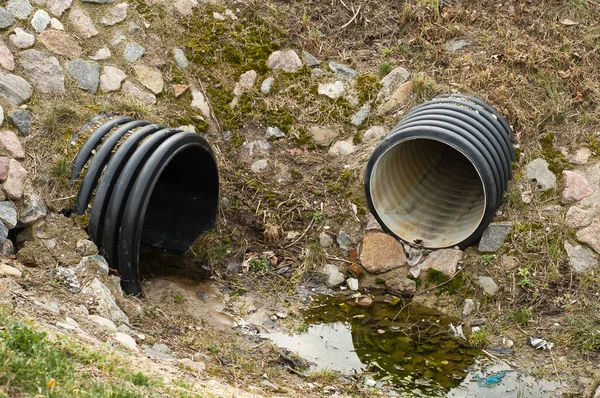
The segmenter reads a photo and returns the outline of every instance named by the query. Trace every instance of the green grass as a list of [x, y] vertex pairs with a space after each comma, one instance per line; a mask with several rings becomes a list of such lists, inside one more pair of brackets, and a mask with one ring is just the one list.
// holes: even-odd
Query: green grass
[[528, 308], [521, 308], [516, 311], [512, 313], [512, 319], [519, 325], [523, 327], [527, 327], [532, 319], [533, 315], [532, 311]]
[[482, 348], [486, 347], [489, 343], [490, 333], [487, 328], [484, 326], [476, 331], [471, 333], [468, 337], [468, 341], [473, 347]]

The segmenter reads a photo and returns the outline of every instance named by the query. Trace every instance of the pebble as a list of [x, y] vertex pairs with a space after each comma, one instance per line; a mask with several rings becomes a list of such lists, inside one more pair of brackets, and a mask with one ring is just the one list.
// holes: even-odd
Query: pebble
[[188, 85], [178, 84], [173, 84], [171, 87], [174, 95], [177, 98], [184, 94], [189, 88], [189, 86]]
[[42, 219], [46, 216], [48, 210], [46, 205], [42, 198], [38, 194], [32, 193], [29, 197], [24, 200], [20, 207], [20, 210], [18, 214], [18, 223], [20, 227], [25, 227], [29, 226]]
[[183, 50], [179, 48], [175, 48], [173, 51], [174, 58], [176, 62], [179, 67], [184, 69], [188, 68], [189, 64], [189, 62]]
[[0, 221], [10, 229], [14, 229], [17, 224], [17, 212], [14, 205], [9, 201], [0, 201]]
[[470, 41], [462, 39], [454, 39], [447, 42], [444, 47], [448, 52], [455, 52], [464, 48], [471, 46], [473, 43]]
[[10, 39], [14, 46], [19, 47], [17, 48], [23, 49], [28, 48], [34, 45], [35, 41], [35, 35], [26, 32], [20, 28], [15, 28], [14, 33], [9, 36]]
[[308, 52], [303, 50], [302, 53], [302, 60], [306, 66], [311, 67], [315, 67], [320, 65], [320, 61], [315, 58], [312, 54]]
[[493, 296], [498, 290], [498, 286], [494, 280], [490, 277], [486, 276], [480, 276], [477, 278], [478, 282], [483, 289], [485, 293], [491, 296]]
[[7, 130], [2, 130], [0, 133], [0, 146], [7, 154], [13, 158], [18, 159], [25, 159], [25, 152], [20, 141], [15, 133], [11, 131]]
[[341, 77], [346, 80], [351, 80], [357, 77], [359, 73], [355, 70], [351, 68], [346, 65], [337, 63], [330, 60], [329, 65], [330, 70], [337, 74]]
[[382, 126], [373, 126], [367, 130], [364, 134], [361, 140], [365, 143], [375, 142], [379, 142], [382, 139], [387, 135], [387, 130]]
[[323, 271], [327, 276], [326, 285], [331, 288], [336, 287], [340, 285], [345, 282], [345, 277], [338, 269], [338, 267], [332, 264], [325, 264]]
[[568, 210], [565, 217], [565, 223], [568, 227], [575, 228], [579, 228], [588, 226], [593, 220], [593, 215], [592, 211], [588, 209], [584, 209], [577, 206], [571, 206]]
[[91, 256], [95, 254], [98, 254], [98, 249], [94, 242], [88, 239], [81, 239], [77, 241], [76, 246], [76, 250], [75, 248], [76, 253], [82, 256]]
[[401, 108], [406, 102], [410, 98], [410, 94], [412, 90], [412, 81], [406, 81], [405, 83], [401, 84], [399, 88], [391, 94], [390, 98], [385, 102], [381, 104], [377, 110], [377, 115], [383, 115], [395, 112]]
[[336, 99], [342, 96], [345, 91], [344, 85], [341, 81], [337, 81], [333, 83], [323, 83], [319, 84], [318, 89], [318, 94], [326, 96], [332, 99]]
[[108, 10], [102, 19], [102, 24], [106, 26], [112, 26], [125, 20], [127, 16], [129, 5], [128, 3], [121, 3]]
[[277, 127], [267, 127], [267, 129], [265, 135], [265, 139], [274, 139], [281, 138], [285, 137], [285, 133], [282, 131]]
[[361, 107], [361, 109], [354, 114], [351, 119], [351, 123], [355, 126], [358, 127], [364, 123], [365, 121], [369, 116], [371, 109], [371, 108], [370, 104], [366, 104]]
[[89, 275], [109, 276], [109, 266], [107, 262], [103, 257], [98, 254], [91, 254], [93, 255], [84, 256], [75, 268], [75, 271], [79, 273], [86, 273]]
[[419, 264], [419, 268], [423, 271], [426, 271], [431, 268], [440, 272], [449, 277], [452, 277], [457, 271], [458, 264], [463, 256], [463, 251], [456, 249], [440, 249], [429, 254], [423, 262]]
[[145, 52], [145, 48], [139, 44], [135, 42], [131, 42], [126, 44], [123, 54], [124, 54], [124, 57], [128, 62], [133, 63], [141, 58]]
[[6, 264], [0, 264], [0, 277], [7, 277], [5, 276], [20, 278], [22, 275], [21, 271], [20, 271], [16, 268], [13, 267]]
[[102, 317], [98, 315], [89, 315], [88, 319], [96, 324], [100, 326], [104, 329], [108, 331], [115, 332], [117, 331], [117, 327], [114, 322], [106, 318]]
[[506, 238], [510, 232], [512, 228], [512, 222], [497, 222], [495, 223], [491, 223], [484, 232], [479, 243], [478, 251], [483, 252], [495, 252], [499, 250], [502, 246]]
[[17, 161], [14, 159], [10, 160], [9, 172], [7, 178], [2, 185], [2, 189], [6, 195], [6, 197], [10, 199], [15, 200], [21, 199], [23, 195], [24, 185], [27, 178], [28, 173], [26, 169]]
[[30, 112], [20, 109], [11, 111], [8, 115], [8, 118], [12, 124], [16, 127], [22, 136], [25, 137], [29, 136], [32, 117]]
[[46, 4], [48, 7], [51, 14], [56, 16], [59, 17], [67, 10], [71, 7], [72, 3], [73, 0], [49, 0]]
[[333, 240], [330, 235], [325, 232], [321, 232], [321, 233], [319, 236], [320, 246], [324, 248], [327, 248], [332, 246], [333, 244]]
[[76, 293], [81, 290], [81, 286], [79, 281], [73, 269], [59, 266], [50, 271], [51, 278], [65, 285], [70, 292]]
[[359, 284], [358, 279], [354, 278], [348, 278], [346, 281], [348, 288], [353, 291], [357, 291], [359, 287]]
[[319, 126], [311, 126], [309, 129], [313, 141], [316, 145], [324, 147], [328, 147], [332, 142], [338, 135], [338, 133], [332, 129], [327, 127]]
[[211, 118], [211, 112], [210, 107], [203, 93], [199, 90], [192, 90], [192, 101], [190, 105], [193, 108], [199, 109], [203, 115], [207, 119]]
[[538, 158], [530, 162], [526, 167], [526, 175], [529, 180], [535, 180], [537, 184], [542, 190], [546, 190], [553, 189], [556, 185], [556, 178], [554, 174], [548, 168], [548, 163], [544, 159]]
[[1, 67], [10, 71], [14, 70], [14, 57], [11, 51], [5, 43], [4, 41], [0, 40], [0, 65]]
[[132, 351], [138, 352], [139, 350], [135, 341], [132, 337], [126, 334], [121, 332], [117, 332], [114, 336], [115, 340], [125, 347]]
[[357, 150], [357, 146], [355, 146], [353, 142], [353, 138], [349, 138], [348, 140], [340, 141], [333, 144], [329, 150], [328, 153], [333, 156], [342, 156], [349, 155], [353, 153]]
[[59, 30], [49, 29], [41, 33], [38, 37], [38, 41], [44, 45], [48, 50], [55, 54], [63, 55], [71, 59], [81, 57], [83, 52], [81, 47], [75, 39], [67, 33]]
[[261, 92], [266, 95], [271, 91], [274, 82], [274, 78], [273, 77], [269, 77], [262, 82], [261, 87]]
[[266, 169], [268, 165], [268, 160], [266, 159], [262, 159], [255, 161], [251, 166], [251, 170], [255, 173], [260, 173]]
[[468, 298], [464, 300], [464, 304], [463, 309], [461, 314], [463, 319], [464, 319], [472, 315], [477, 308], [477, 305], [474, 300]]
[[38, 301], [34, 301], [34, 304], [38, 306], [56, 314], [60, 314], [60, 308], [56, 302], [51, 302], [45, 303]]
[[63, 31], [64, 30], [64, 26], [59, 20], [55, 18], [51, 18], [50, 22], [50, 26], [52, 29], [57, 30]]
[[122, 86], [122, 92], [126, 95], [148, 105], [152, 105], [156, 103], [156, 97], [151, 93], [145, 91], [139, 88], [132, 83], [127, 79]]
[[88, 61], [77, 59], [78, 60], [71, 61], [67, 63], [67, 68], [70, 75], [78, 81], [80, 88], [88, 91], [94, 94], [96, 93], [99, 83], [100, 73], [100, 64], [94, 61]]
[[381, 103], [388, 101], [396, 90], [409, 79], [410, 75], [409, 71], [402, 67], [397, 67], [385, 76], [381, 81], [382, 86], [378, 93], [377, 97], [377, 101]]
[[295, 51], [291, 50], [283, 51], [279, 51], [279, 50], [272, 53], [267, 60], [266, 64], [269, 68], [274, 69], [279, 69], [290, 73], [294, 73], [302, 68], [302, 62]]
[[344, 256], [348, 256], [348, 251], [352, 244], [352, 242], [351, 238], [348, 234], [343, 231], [340, 231], [337, 236], [336, 240]]
[[69, 15], [68, 22], [77, 32], [82, 38], [87, 39], [95, 36], [99, 33], [94, 24], [94, 23], [88, 14], [79, 8], [75, 8], [71, 10]]
[[47, 28], [50, 23], [51, 19], [50, 15], [44, 10], [37, 10], [34, 15], [34, 16], [31, 21], [31, 24], [34, 29], [37, 33], [41, 33], [42, 32]]

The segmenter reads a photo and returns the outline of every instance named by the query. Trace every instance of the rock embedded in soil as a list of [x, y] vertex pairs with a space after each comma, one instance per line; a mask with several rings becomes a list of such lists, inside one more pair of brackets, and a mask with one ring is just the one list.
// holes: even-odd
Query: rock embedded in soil
[[21, 278], [22, 274], [17, 268], [10, 266], [6, 264], [0, 264], [0, 277], [10, 277]]
[[452, 277], [457, 271], [458, 264], [463, 256], [463, 251], [456, 249], [440, 249], [429, 254], [423, 262], [419, 264], [419, 268], [424, 271], [423, 278], [429, 268], [440, 272], [449, 277]]
[[464, 300], [464, 304], [463, 309], [461, 315], [463, 320], [464, 319], [465, 319], [472, 315], [477, 309], [479, 303], [477, 303], [473, 300], [469, 298], [468, 298]]
[[592, 222], [594, 215], [591, 209], [584, 209], [577, 206], [571, 206], [568, 210], [565, 217], [565, 223], [568, 227], [573, 228], [579, 228], [588, 226]]
[[371, 106], [368, 103], [364, 105], [351, 117], [351, 122], [354, 126], [358, 127], [362, 125], [366, 120], [369, 116], [371, 110]]
[[274, 78], [273, 77], [269, 77], [264, 80], [261, 85], [261, 92], [266, 95], [271, 91], [274, 82]]
[[309, 129], [309, 133], [311, 134], [312, 140], [316, 145], [324, 147], [328, 147], [332, 142], [338, 135], [338, 133], [330, 128], [321, 126], [311, 126]]
[[401, 85], [397, 90], [393, 92], [388, 101], [381, 104], [377, 109], [377, 115], [384, 115], [390, 113], [396, 112], [406, 103], [410, 96], [412, 89], [412, 81], [407, 81]]
[[268, 58], [266, 64], [269, 68], [282, 70], [289, 73], [294, 73], [302, 68], [302, 62], [295, 51], [292, 50], [280, 51], [279, 50], [272, 53]]
[[407, 263], [407, 259], [402, 246], [396, 239], [382, 232], [368, 232], [362, 242], [362, 249], [360, 255], [361, 265], [370, 273], [377, 274], [386, 272], [404, 267]]
[[28, 198], [20, 204], [20, 207], [18, 219], [18, 223], [19, 227], [26, 227], [32, 225], [38, 221], [42, 220], [46, 216], [47, 212], [47, 207], [43, 199], [39, 195], [32, 193]]
[[549, 165], [544, 159], [538, 158], [530, 162], [526, 167], [526, 175], [529, 180], [535, 180], [538, 186], [543, 190], [547, 190], [555, 188], [556, 184], [556, 178], [554, 174], [548, 169]]
[[20, 49], [28, 48], [33, 46], [35, 42], [35, 36], [32, 34], [27, 32], [20, 28], [15, 28], [14, 33], [9, 36], [10, 39], [14, 46]]
[[17, 19], [23, 20], [27, 20], [29, 16], [33, 11], [33, 7], [28, 0], [9, 0], [6, 5], [6, 9], [11, 15]]
[[260, 173], [264, 171], [267, 167], [268, 165], [268, 160], [266, 159], [262, 159], [255, 161], [251, 166], [251, 170], [255, 173]]
[[455, 52], [462, 49], [466, 47], [472, 46], [473, 43], [470, 41], [462, 39], [453, 39], [449, 41], [444, 45], [445, 50], [449, 52]]
[[81, 290], [81, 286], [79, 281], [73, 269], [60, 266], [55, 268], [50, 271], [50, 277], [55, 280], [66, 286], [69, 291], [76, 293]]
[[382, 86], [378, 93], [377, 97], [377, 101], [381, 103], [388, 101], [391, 97], [394, 92], [403, 84], [408, 81], [410, 75], [409, 71], [402, 67], [396, 67], [381, 80]]
[[12, 71], [14, 70], [14, 58], [13, 54], [9, 48], [4, 41], [0, 40], [0, 66], [5, 69]]
[[24, 185], [28, 175], [27, 170], [17, 161], [11, 158], [10, 163], [8, 176], [2, 185], [2, 189], [6, 195], [6, 197], [10, 199], [15, 200], [21, 199], [23, 195]]
[[200, 90], [194, 89], [192, 92], [192, 101], [190, 105], [192, 108], [199, 109], [205, 118], [210, 119], [211, 117], [211, 112], [209, 104], [204, 94]]
[[124, 347], [132, 351], [138, 352], [139, 350], [135, 341], [132, 337], [126, 334], [121, 332], [117, 332], [114, 336], [115, 340], [121, 344]]
[[191, 16], [193, 12], [194, 8], [198, 7], [198, 0], [176, 0], [172, 2], [169, 2], [182, 16], [187, 17]]
[[127, 77], [124, 71], [116, 67], [107, 65], [108, 66], [104, 66], [103, 72], [100, 78], [100, 88], [101, 92], [111, 92], [116, 91], [120, 89], [122, 83]]
[[340, 231], [337, 236], [336, 240], [344, 256], [348, 256], [348, 251], [352, 245], [352, 240], [350, 236], [345, 232], [344, 231]]
[[34, 16], [31, 21], [31, 24], [34, 29], [37, 33], [41, 33], [42, 32], [47, 28], [50, 23], [51, 19], [50, 15], [44, 10], [37, 10], [34, 15]]
[[13, 242], [9, 239], [6, 239], [4, 242], [0, 243], [0, 255], [7, 257], [13, 254], [14, 254], [14, 246]]
[[177, 98], [184, 94], [189, 88], [189, 86], [188, 85], [180, 84], [173, 84], [171, 87], [174, 95]]
[[135, 65], [134, 68], [135, 73], [138, 80], [141, 84], [150, 90], [155, 94], [158, 94], [162, 92], [164, 87], [164, 81], [161, 73], [159, 68], [142, 65]]
[[108, 59], [112, 56], [110, 49], [107, 47], [102, 47], [94, 55], [90, 57], [92, 60], [99, 61]]
[[0, 29], [3, 29], [8, 27], [14, 24], [15, 20], [13, 16], [4, 8], [6, 7], [0, 7]]
[[4, 156], [0, 156], [0, 182], [5, 181], [8, 176], [9, 169], [10, 165], [10, 158]]
[[12, 111], [8, 113], [8, 118], [12, 124], [16, 127], [23, 137], [29, 136], [32, 117], [29, 111], [18, 109]]
[[559, 149], [561, 152], [570, 163], [576, 165], [586, 165], [592, 153], [590, 149], [585, 147], [577, 149], [572, 155], [566, 148], [563, 147]]
[[358, 279], [354, 278], [348, 278], [346, 281], [348, 288], [353, 291], [357, 291], [359, 287]]
[[315, 67], [320, 65], [320, 61], [315, 58], [312, 54], [304, 50], [303, 50], [301, 56], [302, 54], [302, 60], [305, 65], [310, 68]]
[[478, 248], [479, 252], [495, 252], [499, 250], [502, 246], [506, 238], [510, 232], [512, 228], [512, 222], [497, 222], [495, 223], [491, 223], [484, 232], [480, 240]]
[[9, 231], [8, 227], [3, 223], [0, 222], [0, 243], [2, 243], [6, 241], [8, 237]]
[[338, 267], [332, 264], [326, 264], [323, 268], [323, 272], [327, 277], [326, 281], [326, 285], [331, 288], [335, 288], [345, 282], [345, 277], [338, 269]]
[[319, 84], [318, 89], [318, 94], [326, 96], [332, 99], [336, 99], [342, 96], [345, 90], [344, 86], [342, 81], [337, 81], [333, 83], [323, 83]]
[[59, 17], [67, 10], [71, 7], [72, 3], [73, 0], [46, 0], [45, 2], [51, 14], [56, 16]]
[[188, 358], [186, 358], [178, 361], [179, 364], [185, 368], [191, 369], [192, 370], [198, 373], [203, 373], [205, 370], [206, 366], [204, 363], [200, 362], [196, 362]]
[[67, 68], [70, 75], [78, 81], [80, 88], [95, 94], [99, 85], [100, 71], [100, 64], [94, 61], [88, 61], [77, 59], [78, 60], [71, 61], [67, 63]]
[[333, 239], [325, 232], [321, 232], [321, 233], [319, 236], [319, 240], [321, 247], [326, 248], [331, 247], [333, 244]]
[[351, 68], [346, 65], [334, 62], [335, 61], [330, 61], [329, 63], [329, 67], [331, 71], [337, 74], [341, 77], [346, 80], [350, 80], [354, 79], [358, 76], [358, 72], [355, 70]]
[[562, 204], [569, 204], [580, 201], [582, 199], [592, 194], [593, 192], [588, 180], [581, 174], [568, 170], [564, 170], [562, 173], [564, 179], [565, 187], [562, 194]]
[[92, 256], [96, 254], [98, 254], [98, 249], [95, 243], [88, 239], [80, 239], [76, 244], [76, 253], [82, 256]]
[[75, 272], [84, 273], [88, 275], [95, 275], [108, 276], [109, 272], [109, 266], [107, 262], [103, 257], [98, 254], [94, 254], [83, 257], [75, 268]]
[[101, 21], [104, 26], [112, 26], [123, 21], [127, 18], [127, 14], [129, 6], [129, 3], [120, 3], [108, 10], [104, 16]]
[[597, 257], [592, 250], [586, 248], [580, 245], [572, 245], [568, 242], [564, 242], [564, 248], [569, 258], [569, 262], [573, 271], [578, 273], [587, 272], [592, 270], [598, 267], [598, 262]]
[[595, 218], [590, 225], [582, 229], [576, 233], [576, 237], [579, 242], [585, 243], [591, 247], [596, 253], [600, 253], [600, 219]]
[[180, 68], [184, 69], [188, 68], [189, 64], [189, 62], [183, 50], [179, 48], [175, 48], [174, 50], [173, 48], [173, 55], [175, 60], [177, 64]]
[[87, 39], [91, 38], [95, 36], [99, 33], [96, 28], [94, 23], [87, 13], [82, 10], [78, 8], [73, 8], [69, 15], [68, 22], [82, 38]]
[[19, 76], [11, 74], [4, 74], [0, 72], [0, 96], [12, 105], [16, 106], [27, 100], [31, 97], [33, 90], [32, 86], [24, 79]]
[[267, 140], [261, 139], [260, 140], [256, 140], [244, 143], [242, 147], [246, 150], [249, 157], [252, 157], [256, 155], [263, 155], [268, 153], [271, 147], [271, 145]]
[[476, 278], [478, 282], [483, 289], [485, 293], [491, 296], [493, 296], [498, 290], [498, 286], [494, 280], [490, 277], [486, 276], [480, 276]]
[[412, 297], [416, 291], [416, 282], [408, 277], [405, 272], [405, 270], [398, 269], [386, 274], [385, 283], [386, 290], [392, 294], [398, 296], [408, 297]]
[[267, 129], [265, 135], [265, 139], [271, 139], [284, 138], [286, 134], [277, 127], [267, 127]]
[[27, 79], [31, 82], [36, 89], [42, 93], [46, 94], [65, 93], [64, 80], [64, 73], [57, 58], [49, 56], [37, 50], [26, 50], [19, 54], [18, 63]]
[[148, 105], [152, 105], [156, 104], [156, 98], [154, 94], [145, 91], [139, 88], [132, 83], [127, 79], [122, 86], [122, 91], [125, 95], [135, 99], [143, 103]]
[[14, 229], [17, 224], [17, 212], [12, 202], [8, 201], [0, 201], [0, 221], [10, 229]]
[[55, 18], [51, 18], [50, 23], [50, 27], [55, 30], [64, 31], [64, 26], [59, 20]]
[[2, 130], [0, 133], [0, 151], [7, 154], [11, 157], [20, 160], [25, 158], [25, 152], [20, 141], [15, 133], [11, 131], [7, 130]]
[[89, 320], [103, 328], [103, 329], [111, 332], [115, 332], [117, 331], [117, 327], [114, 322], [106, 318], [102, 317], [98, 315], [89, 315], [88, 318]]
[[66, 32], [52, 29], [48, 29], [41, 33], [38, 37], [38, 41], [44, 45], [48, 50], [55, 54], [61, 55], [71, 59], [79, 57], [83, 54], [82, 48], [75, 39]]
[[387, 130], [382, 126], [373, 126], [367, 130], [364, 134], [362, 140], [365, 143], [369, 143], [373, 142], [377, 143], [387, 135]]
[[353, 143], [353, 138], [347, 139], [349, 140], [339, 141], [332, 145], [328, 152], [331, 156], [344, 156], [349, 155], [355, 152], [357, 148]]
[[129, 324], [129, 320], [127, 316], [118, 306], [111, 292], [99, 279], [95, 278], [89, 285], [83, 288], [82, 294], [89, 303], [88, 307], [92, 306], [97, 314], [109, 319], [118, 324], [124, 323]]

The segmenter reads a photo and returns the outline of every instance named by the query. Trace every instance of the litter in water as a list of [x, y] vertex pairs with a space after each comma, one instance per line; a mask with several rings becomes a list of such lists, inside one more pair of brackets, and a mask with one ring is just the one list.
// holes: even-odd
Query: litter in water
[[486, 377], [474, 376], [474, 380], [476, 380], [477, 381], [479, 386], [482, 387], [492, 387], [497, 384], [500, 383], [506, 374], [507, 371], [504, 370], [490, 375]]

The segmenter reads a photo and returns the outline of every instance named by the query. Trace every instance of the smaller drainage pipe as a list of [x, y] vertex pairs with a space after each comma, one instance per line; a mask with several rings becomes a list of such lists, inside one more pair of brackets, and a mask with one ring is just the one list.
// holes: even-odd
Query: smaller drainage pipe
[[511, 141], [512, 131], [506, 120], [491, 107], [478, 99], [460, 94], [451, 94], [437, 97], [411, 110], [392, 130], [373, 152], [366, 167], [364, 187], [368, 205], [373, 215], [387, 232], [405, 241], [419, 244], [426, 248], [466, 247], [478, 240], [493, 218], [502, 201], [509, 180], [512, 176], [511, 164], [515, 156]]
[[85, 135], [88, 130], [93, 130], [79, 151], [73, 163], [71, 183], [80, 182], [79, 189], [74, 210], [76, 214], [83, 214], [89, 210], [89, 235], [97, 245], [111, 267], [119, 271], [122, 287], [127, 294], [141, 294], [141, 284], [139, 274], [139, 253], [141, 244], [163, 250], [185, 252], [201, 233], [214, 227], [217, 218], [219, 187], [217, 164], [210, 144], [200, 135], [125, 117], [103, 115], [92, 119], [78, 135]]

